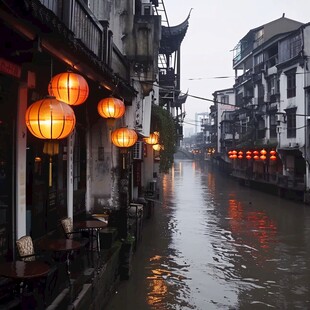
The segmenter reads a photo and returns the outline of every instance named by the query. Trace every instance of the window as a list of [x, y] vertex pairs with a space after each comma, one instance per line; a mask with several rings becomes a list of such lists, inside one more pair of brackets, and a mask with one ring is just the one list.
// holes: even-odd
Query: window
[[292, 70], [291, 70], [287, 72], [286, 71], [287, 79], [287, 98], [291, 98], [296, 96], [296, 69]]
[[292, 108], [294, 109], [290, 109], [286, 110], [287, 116], [287, 138], [292, 138], [296, 137], [296, 108]]
[[224, 104], [229, 104], [229, 96], [227, 95], [223, 95], [222, 97], [221, 95], [221, 98], [220, 102]]
[[276, 118], [275, 114], [271, 114], [273, 115], [270, 115], [270, 138], [276, 138], [277, 136], [277, 127]]

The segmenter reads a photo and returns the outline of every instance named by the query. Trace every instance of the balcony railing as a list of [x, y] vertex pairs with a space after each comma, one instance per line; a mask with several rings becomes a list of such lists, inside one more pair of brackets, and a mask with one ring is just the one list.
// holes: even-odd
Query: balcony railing
[[102, 60], [103, 36], [103, 27], [90, 10], [82, 1], [78, 0], [40, 0], [40, 2], [55, 14], [75, 35], [76, 38], [82, 40], [80, 41], [86, 45], [86, 47]]

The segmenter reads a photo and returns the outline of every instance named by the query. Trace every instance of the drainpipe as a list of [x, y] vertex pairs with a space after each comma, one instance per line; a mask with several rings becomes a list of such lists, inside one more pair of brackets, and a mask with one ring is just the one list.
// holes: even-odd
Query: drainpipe
[[306, 171], [305, 190], [308, 191], [309, 189], [309, 165], [307, 147], [308, 149], [308, 114], [307, 99], [307, 91], [305, 87], [306, 87], [307, 83], [307, 78], [306, 74], [307, 74], [308, 61], [306, 56], [304, 67], [304, 107], [305, 129], [305, 142], [304, 146], [305, 150], [304, 151], [305, 157]]

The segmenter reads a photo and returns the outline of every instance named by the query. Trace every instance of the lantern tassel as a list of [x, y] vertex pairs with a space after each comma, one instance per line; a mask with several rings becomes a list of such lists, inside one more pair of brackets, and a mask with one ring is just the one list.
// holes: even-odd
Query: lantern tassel
[[52, 156], [50, 156], [49, 167], [49, 187], [52, 187]]
[[123, 159], [122, 157], [123, 165], [123, 169], [124, 171], [126, 167], [125, 163], [126, 165], [125, 158], [125, 154], [123, 154]]

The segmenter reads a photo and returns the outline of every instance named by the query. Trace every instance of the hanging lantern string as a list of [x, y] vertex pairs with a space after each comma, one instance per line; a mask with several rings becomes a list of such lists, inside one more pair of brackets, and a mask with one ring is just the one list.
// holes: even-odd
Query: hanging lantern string
[[119, 79], [118, 77], [114, 88], [111, 94], [111, 97], [113, 97], [115, 93], [117, 88], [118, 88], [119, 83]]

